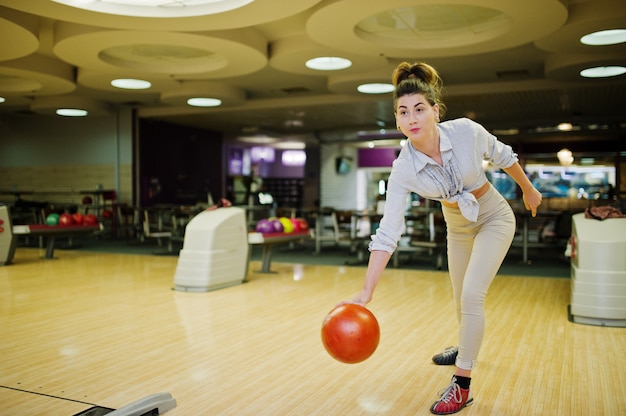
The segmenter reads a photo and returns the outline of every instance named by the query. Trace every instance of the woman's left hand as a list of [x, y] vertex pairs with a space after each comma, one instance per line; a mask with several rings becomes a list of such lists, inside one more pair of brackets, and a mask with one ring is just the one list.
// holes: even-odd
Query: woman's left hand
[[538, 208], [542, 201], [542, 194], [535, 188], [533, 187], [523, 192], [523, 196], [522, 198], [526, 209], [531, 211], [532, 216], [535, 217]]

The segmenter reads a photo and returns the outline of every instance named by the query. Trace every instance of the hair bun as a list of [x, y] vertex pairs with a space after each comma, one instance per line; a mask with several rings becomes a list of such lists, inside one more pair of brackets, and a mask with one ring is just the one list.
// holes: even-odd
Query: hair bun
[[411, 64], [407, 62], [402, 62], [394, 71], [392, 77], [392, 82], [394, 86], [399, 85], [404, 79], [417, 79], [428, 85], [436, 91], [440, 91], [442, 87], [443, 83], [436, 69], [430, 65], [422, 62]]
[[396, 87], [396, 91], [394, 95], [394, 100], [401, 96], [406, 94], [421, 93], [427, 97], [432, 105], [439, 104], [439, 113], [442, 118], [446, 109], [441, 97], [443, 86], [443, 82], [439, 74], [435, 68], [428, 64], [421, 62], [411, 64], [407, 62], [402, 62], [394, 70], [392, 76], [392, 84]]

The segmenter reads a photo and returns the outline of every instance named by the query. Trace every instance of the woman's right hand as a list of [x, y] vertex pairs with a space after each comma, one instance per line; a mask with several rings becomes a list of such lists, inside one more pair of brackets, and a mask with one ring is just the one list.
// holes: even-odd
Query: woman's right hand
[[364, 289], [355, 296], [353, 297], [351, 301], [341, 302], [344, 303], [351, 303], [360, 305], [364, 307], [371, 301], [371, 299], [372, 295], [367, 293]]

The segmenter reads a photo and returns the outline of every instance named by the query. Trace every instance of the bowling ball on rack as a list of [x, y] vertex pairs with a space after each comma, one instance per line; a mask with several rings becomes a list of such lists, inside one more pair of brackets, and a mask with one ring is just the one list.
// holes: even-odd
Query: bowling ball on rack
[[50, 213], [46, 218], [46, 224], [51, 226], [55, 226], [58, 225], [60, 217], [61, 216], [57, 213]]
[[299, 227], [300, 231], [308, 231], [309, 229], [309, 225], [305, 218], [295, 218], [292, 220], [295, 220], [298, 224], [299, 222]]
[[283, 232], [286, 233], [290, 233], [294, 232], [294, 226], [290, 219], [286, 217], [280, 217], [279, 220], [280, 222], [283, 226]]
[[352, 364], [362, 362], [371, 356], [377, 348], [380, 337], [380, 328], [375, 316], [366, 308], [357, 304], [342, 304], [330, 311], [323, 321], [321, 332], [322, 342], [330, 356], [343, 363]]
[[278, 233], [282, 233], [284, 230], [283, 224], [280, 222], [278, 218], [274, 217], [268, 219], [270, 220], [270, 221], [274, 227], [274, 232]]
[[96, 215], [94, 214], [85, 214], [83, 218], [83, 225], [86, 225], [93, 226], [98, 224], [98, 219]]
[[68, 213], [64, 213], [60, 215], [58, 222], [59, 225], [64, 226], [74, 225], [74, 220], [72, 215]]
[[84, 218], [83, 214], [79, 213], [75, 213], [71, 215], [73, 219], [75, 224], [80, 225], [84, 224], [83, 223]]
[[260, 219], [257, 223], [255, 228], [256, 232], [267, 234], [276, 232], [274, 226], [270, 220], [268, 219]]
[[301, 231], [301, 227], [299, 222], [298, 222], [296, 218], [292, 217], [291, 216], [290, 220], [293, 225], [293, 232], [299, 232]]
[[112, 211], [108, 209], [103, 209], [105, 210], [102, 210], [101, 214], [103, 218], [113, 218], [113, 213]]

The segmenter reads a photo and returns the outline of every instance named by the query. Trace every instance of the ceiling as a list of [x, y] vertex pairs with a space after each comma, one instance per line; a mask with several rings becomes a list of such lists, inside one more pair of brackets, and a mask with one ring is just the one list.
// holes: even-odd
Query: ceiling
[[[364, 1], [360, 0], [227, 0], [242, 7], [211, 14], [191, 15], [194, 7], [153, 8], [152, 17], [140, 17], [85, 10], [50, 0], [0, 0], [0, 96], [7, 98], [0, 106], [0, 118], [29, 114], [52, 114], [60, 104], [89, 106], [90, 116], [113, 113], [118, 106], [135, 107], [139, 116], [224, 132], [227, 137], [267, 134], [285, 139], [306, 138], [329, 142], [357, 140], [362, 137], [379, 138], [396, 135], [390, 94], [367, 95], [356, 91], [359, 83], [389, 83], [392, 70], [400, 61], [426, 61], [438, 69], [444, 81], [448, 118], [469, 116], [499, 134], [551, 131], [560, 122], [571, 122], [583, 129], [623, 132], [626, 127], [626, 75], [597, 80], [580, 78], [579, 71], [590, 66], [626, 65], [626, 43], [609, 46], [586, 46], [579, 42], [580, 37], [597, 30], [626, 28], [626, 3], [622, 0], [423, 0]], [[339, 56], [352, 60], [351, 68], [334, 71], [314, 71], [304, 66], [306, 60], [320, 56]], [[153, 84], [149, 90], [131, 91], [111, 87], [110, 80], [120, 77], [146, 79]], [[188, 106], [185, 99], [200, 95], [221, 98], [221, 107], [201, 108]]]

